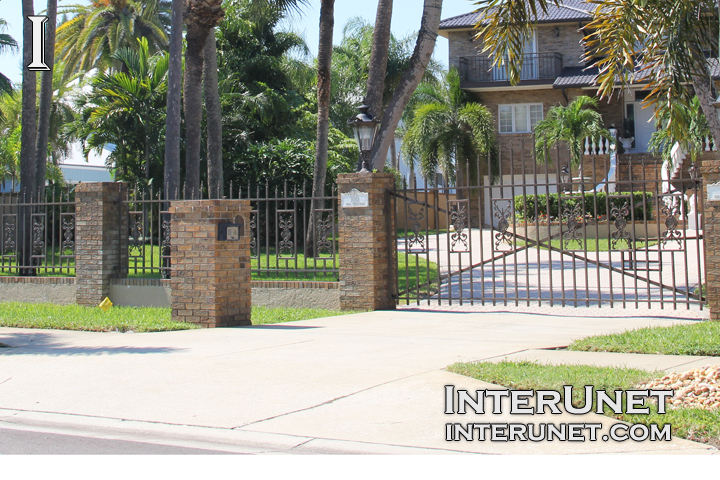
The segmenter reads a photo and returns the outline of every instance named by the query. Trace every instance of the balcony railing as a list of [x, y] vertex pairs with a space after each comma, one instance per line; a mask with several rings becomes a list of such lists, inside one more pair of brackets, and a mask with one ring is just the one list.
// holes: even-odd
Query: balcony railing
[[[474, 57], [459, 57], [459, 70], [461, 81], [475, 83], [508, 82], [508, 77], [505, 62], [500, 66], [493, 66], [493, 59], [489, 57], [478, 56]], [[553, 80], [559, 76], [562, 69], [562, 55], [558, 53], [535, 53], [531, 54], [525, 54], [520, 76], [521, 81], [538, 80]]]

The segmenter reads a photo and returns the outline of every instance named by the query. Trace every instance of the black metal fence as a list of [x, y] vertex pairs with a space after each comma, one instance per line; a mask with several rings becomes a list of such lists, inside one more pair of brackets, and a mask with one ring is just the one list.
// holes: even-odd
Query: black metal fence
[[[337, 229], [337, 194], [334, 188], [330, 196], [313, 197], [308, 186], [297, 187], [286, 184], [283, 189], [277, 188], [271, 189], [269, 185], [236, 187], [230, 184], [226, 199], [248, 199], [252, 203], [249, 224], [251, 236], [251, 267], [253, 280], [278, 280], [337, 281], [339, 277]], [[128, 195], [126, 202], [129, 218], [128, 247], [128, 265], [124, 273], [131, 277], [158, 278], [169, 278], [171, 270], [171, 215], [168, 210], [170, 203], [158, 192], [136, 188]]]
[[151, 188], [147, 190], [136, 188], [127, 194], [124, 203], [128, 211], [128, 264], [120, 267], [122, 274], [130, 277], [170, 279], [171, 263], [171, 243], [170, 239], [171, 225], [171, 217], [168, 210], [170, 203], [162, 198], [162, 192], [155, 191]]
[[53, 187], [33, 198], [29, 198], [22, 194], [12, 193], [0, 195], [0, 275], [53, 276], [75, 276], [75, 204], [74, 191], [72, 187], [63, 188]]

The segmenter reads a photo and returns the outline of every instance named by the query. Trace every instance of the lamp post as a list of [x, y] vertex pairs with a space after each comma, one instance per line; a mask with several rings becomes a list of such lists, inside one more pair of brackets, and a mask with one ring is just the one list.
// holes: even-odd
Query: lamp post
[[359, 173], [368, 173], [367, 165], [367, 161], [371, 152], [375, 138], [380, 125], [380, 121], [374, 118], [368, 111], [370, 107], [364, 104], [358, 107], [360, 113], [350, 119], [347, 123], [353, 130], [355, 138], [360, 150], [362, 159], [362, 167]]
[[560, 178], [563, 185], [563, 193], [568, 193], [567, 186], [568, 188], [568, 184], [570, 181], [570, 171], [567, 164], [565, 164], [561, 169], [560, 174]]

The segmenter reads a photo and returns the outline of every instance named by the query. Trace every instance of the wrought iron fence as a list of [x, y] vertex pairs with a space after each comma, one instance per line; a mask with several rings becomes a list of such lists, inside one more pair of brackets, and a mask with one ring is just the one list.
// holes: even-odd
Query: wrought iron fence
[[23, 194], [0, 194], [0, 275], [49, 276], [75, 276], [75, 202], [74, 189], [70, 187], [65, 188], [53, 187], [33, 198], [28, 198]]
[[[288, 280], [335, 281], [339, 279], [337, 221], [338, 210], [336, 188], [334, 187], [330, 196], [312, 196], [308, 185], [303, 184], [301, 188], [285, 184], [282, 191], [278, 188], [272, 189], [267, 182], [264, 187], [255, 187], [247, 186], [243, 195], [243, 188], [238, 189], [238, 196], [251, 200], [251, 261], [253, 278], [261, 280]], [[230, 189], [232, 199], [233, 188], [231, 184]]]
[[[337, 194], [334, 188], [330, 196], [313, 197], [306, 184], [299, 188], [285, 184], [282, 190], [278, 188], [271, 189], [269, 185], [236, 187], [231, 183], [225, 199], [248, 199], [252, 203], [249, 224], [251, 236], [251, 265], [253, 280], [337, 281], [339, 276], [337, 230]], [[158, 278], [169, 278], [171, 271], [171, 215], [168, 210], [171, 201], [165, 200], [160, 192], [146, 191], [137, 188], [126, 198], [129, 219], [127, 268], [120, 270], [129, 277]]]
[[136, 187], [133, 191], [129, 192], [124, 202], [128, 211], [128, 246], [127, 265], [121, 266], [121, 273], [131, 277], [154, 278], [170, 279], [171, 261], [170, 239], [171, 217], [168, 210], [170, 203], [162, 197], [162, 192], [151, 189], [145, 190]]

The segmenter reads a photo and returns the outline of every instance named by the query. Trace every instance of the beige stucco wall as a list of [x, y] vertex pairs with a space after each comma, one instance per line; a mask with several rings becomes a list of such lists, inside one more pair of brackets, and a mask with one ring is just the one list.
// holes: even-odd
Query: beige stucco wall
[[[252, 290], [252, 304], [271, 307], [339, 309], [340, 290], [336, 288], [277, 288], [255, 287]], [[66, 305], [76, 303], [75, 294], [77, 287], [73, 284], [56, 284], [0, 283], [0, 302], [10, 302], [51, 303]], [[156, 307], [170, 307], [170, 288], [159, 285], [123, 285], [115, 284], [110, 286], [109, 297], [115, 306]]]
[[115, 285], [110, 285], [109, 297], [115, 306], [152, 307], [170, 307], [171, 304], [170, 299], [170, 287], [156, 286]]
[[42, 284], [20, 283], [13, 284], [5, 283], [0, 283], [0, 302], [51, 303], [65, 305], [76, 303], [76, 286], [73, 284]]

